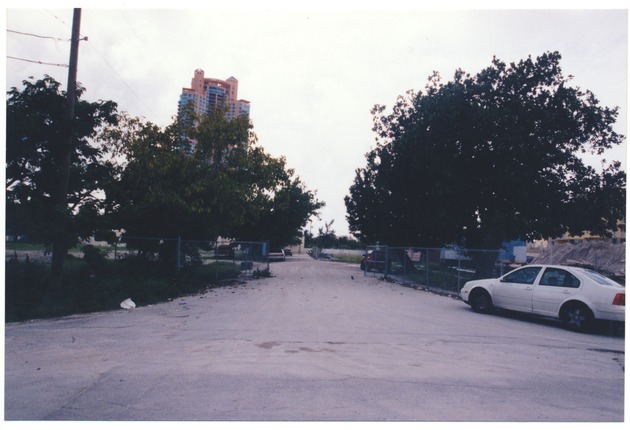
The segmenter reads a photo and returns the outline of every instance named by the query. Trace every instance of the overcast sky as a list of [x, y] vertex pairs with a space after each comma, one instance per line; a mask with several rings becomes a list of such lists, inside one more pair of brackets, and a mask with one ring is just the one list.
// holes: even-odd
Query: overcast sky
[[[605, 1], [596, 3], [597, 9], [586, 3], [581, 10], [499, 9], [500, 3], [485, 3], [483, 8], [463, 10], [454, 3], [439, 3], [443, 9], [422, 9], [423, 2], [322, 2], [318, 7], [288, 7], [286, 1], [236, 2], [205, 1], [202, 9], [186, 2], [158, 3], [157, 9], [143, 9], [143, 4], [132, 1], [108, 3], [108, 9], [94, 9], [75, 1], [74, 6], [82, 6], [81, 35], [88, 38], [79, 45], [78, 79], [87, 90], [84, 100], [114, 100], [120, 109], [165, 127], [172, 120], [182, 88], [189, 87], [195, 68], [203, 69], [207, 77], [226, 79], [232, 75], [239, 80], [239, 98], [251, 101], [251, 119], [260, 144], [274, 156], [286, 156], [287, 164], [326, 205], [320, 221], [313, 221], [313, 231], [332, 219], [337, 235], [348, 234], [344, 201], [357, 168], [365, 166], [364, 154], [375, 145], [370, 110], [376, 103], [391, 107], [398, 96], [411, 89], [422, 90], [434, 69], [449, 81], [457, 67], [473, 74], [490, 65], [493, 56], [510, 63], [549, 51], [560, 51], [564, 75], [574, 75], [573, 85], [593, 91], [604, 106], [622, 108], [616, 130], [626, 136], [628, 43], [627, 7], [623, 2]], [[6, 89], [20, 85], [29, 76], [39, 79], [48, 74], [66, 86], [67, 68], [22, 61], [27, 60], [56, 64], [68, 64], [72, 9], [56, 2], [46, 4], [8, 0], [6, 12]], [[626, 162], [626, 145], [605, 156]], [[527, 7], [556, 6], [554, 1], [528, 3]], [[19, 34], [15, 32], [60, 38], [55, 40]]]

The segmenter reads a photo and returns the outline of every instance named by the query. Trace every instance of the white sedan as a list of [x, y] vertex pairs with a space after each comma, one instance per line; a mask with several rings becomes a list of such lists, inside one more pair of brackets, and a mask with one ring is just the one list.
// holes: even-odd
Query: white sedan
[[284, 250], [280, 249], [273, 249], [269, 251], [268, 257], [270, 261], [285, 261], [286, 258]]
[[599, 273], [586, 269], [568, 266], [528, 265], [512, 271], [497, 279], [472, 280], [466, 283], [460, 292], [460, 297], [477, 312], [484, 313], [490, 312], [495, 307], [549, 317], [559, 318], [568, 329], [576, 331], [586, 331], [595, 320], [625, 321], [625, 287]]

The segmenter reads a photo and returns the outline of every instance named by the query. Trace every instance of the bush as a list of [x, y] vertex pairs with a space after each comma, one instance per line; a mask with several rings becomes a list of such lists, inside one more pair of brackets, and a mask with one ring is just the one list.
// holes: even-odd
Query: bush
[[105, 258], [99, 250], [85, 247], [83, 259], [67, 258], [64, 267], [63, 297], [55, 297], [50, 294], [49, 267], [44, 263], [35, 263], [13, 259], [7, 262], [5, 272], [6, 322], [11, 322], [81, 313], [118, 309], [123, 300], [130, 297], [139, 306], [157, 303], [186, 294], [193, 294], [204, 290], [209, 286], [225, 280], [238, 278], [240, 271], [239, 267], [229, 262], [219, 262], [209, 265], [185, 267], [178, 276], [165, 274], [159, 263], [140, 258], [130, 257], [114, 261]]
[[360, 264], [363, 257], [362, 255], [352, 254], [335, 254], [334, 256], [336, 260], [342, 262], [350, 264]]
[[102, 268], [105, 262], [107, 256], [107, 252], [103, 251], [96, 247], [92, 245], [85, 245], [82, 249], [83, 254], [84, 252], [83, 260], [87, 263], [88, 267], [94, 270], [98, 270]]
[[45, 265], [41, 263], [20, 262], [16, 259], [10, 259], [5, 266], [5, 321], [18, 321], [36, 317], [36, 311], [40, 306], [47, 290], [46, 287], [49, 281], [48, 276], [48, 271]]
[[266, 269], [260, 270], [261, 269], [256, 269], [252, 274], [252, 276], [256, 279], [263, 278], [267, 278], [271, 277], [271, 273], [269, 269], [267, 267]]
[[240, 270], [239, 266], [231, 262], [218, 261], [207, 265], [200, 265], [184, 268], [180, 273], [178, 281], [182, 288], [186, 292], [192, 290], [198, 291], [208, 285], [228, 280], [237, 279], [240, 275]]

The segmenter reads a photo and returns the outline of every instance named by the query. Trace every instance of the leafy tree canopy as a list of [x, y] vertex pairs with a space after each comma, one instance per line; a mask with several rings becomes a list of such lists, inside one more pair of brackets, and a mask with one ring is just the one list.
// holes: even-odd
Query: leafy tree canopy
[[107, 200], [112, 219], [112, 228], [124, 229], [127, 235], [133, 237], [178, 237], [189, 240], [214, 240], [219, 237], [249, 240], [270, 240], [286, 245], [308, 220], [324, 204], [316, 200], [314, 193], [307, 190], [291, 169], [286, 169], [284, 159], [271, 157], [258, 144], [248, 117], [226, 120], [225, 111], [220, 109], [191, 121], [192, 111], [164, 129], [126, 116], [122, 127], [111, 129], [104, 135], [113, 154], [121, 160], [117, 179], [107, 189]]
[[448, 243], [457, 243], [466, 247], [498, 249], [504, 240], [554, 237], [565, 233], [580, 234], [585, 231], [603, 235], [625, 216], [625, 174], [616, 160], [598, 172], [584, 163], [579, 155], [587, 152], [598, 154], [622, 142], [624, 138], [612, 129], [619, 109], [602, 107], [592, 93], [569, 86], [571, 78], [562, 74], [559, 52], [551, 52], [508, 65], [494, 57], [491, 66], [474, 76], [457, 69], [452, 81], [444, 84], [437, 73], [430, 77], [424, 92], [410, 92], [398, 98], [390, 114], [386, 114], [384, 106], [376, 105], [373, 112], [377, 146], [366, 155], [367, 165], [359, 169], [345, 199], [350, 230], [363, 241], [403, 245], [441, 246]]
[[[102, 126], [117, 124], [117, 104], [111, 101], [88, 102], [79, 100], [76, 104], [74, 121], [69, 122], [66, 116], [67, 97], [65, 92], [60, 90], [60, 84], [48, 75], [37, 81], [23, 81], [23, 89], [12, 88], [7, 93], [6, 200], [7, 230], [9, 234], [27, 235], [51, 244], [55, 238], [63, 237], [69, 246], [73, 245], [79, 237], [88, 237], [94, 230], [98, 213], [101, 209], [99, 193], [107, 180], [113, 172], [113, 166], [104, 160], [102, 148], [93, 142]], [[71, 152], [71, 164], [68, 193], [69, 212], [60, 213], [55, 208], [63, 154], [67, 151], [67, 137], [70, 129], [74, 137]], [[79, 98], [85, 90], [80, 86], [77, 91]]]

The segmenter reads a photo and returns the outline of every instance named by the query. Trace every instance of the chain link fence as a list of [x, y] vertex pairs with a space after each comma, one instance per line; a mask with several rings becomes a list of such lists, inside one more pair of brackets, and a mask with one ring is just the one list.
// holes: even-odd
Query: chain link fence
[[122, 236], [120, 245], [115, 245], [113, 252], [115, 258], [122, 258], [126, 255], [133, 254], [141, 254], [149, 252], [167, 264], [171, 262], [177, 271], [185, 267], [214, 264], [236, 265], [243, 274], [248, 275], [256, 271], [269, 270], [269, 251], [267, 242], [232, 241], [222, 240], [217, 241], [185, 240], [178, 238], [160, 238], [130, 237]]
[[410, 247], [368, 246], [361, 262], [361, 268], [366, 276], [389, 278], [437, 291], [458, 293], [466, 282], [475, 278], [497, 278], [526, 261], [516, 262], [513, 255], [508, 255], [505, 250], [470, 250], [458, 248], [432, 248]]
[[[112, 259], [116, 260], [135, 257], [150, 261], [157, 261], [170, 267], [178, 272], [188, 267], [207, 265], [213, 265], [219, 273], [232, 273], [239, 276], [249, 277], [265, 271], [269, 272], [269, 247], [267, 242], [217, 240], [219, 241], [185, 240], [180, 238], [134, 237], [122, 235], [114, 244], [103, 242], [94, 242], [86, 243], [69, 250], [69, 254], [76, 258], [85, 258], [88, 249], [107, 259]], [[43, 245], [13, 241], [5, 241], [5, 249], [6, 259], [18, 259], [49, 264], [51, 260], [51, 251]]]

